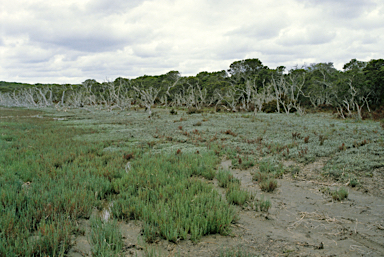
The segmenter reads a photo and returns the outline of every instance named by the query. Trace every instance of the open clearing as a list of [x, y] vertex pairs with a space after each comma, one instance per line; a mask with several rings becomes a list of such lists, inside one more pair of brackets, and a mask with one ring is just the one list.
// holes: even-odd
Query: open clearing
[[[175, 115], [170, 115], [170, 109], [156, 108], [151, 118], [143, 109], [119, 112], [72, 110], [64, 112], [0, 108], [0, 147], [5, 150], [0, 155], [1, 192], [2, 214], [2, 228], [11, 221], [18, 225], [2, 230], [1, 253], [15, 253], [17, 238], [23, 237], [25, 251], [19, 254], [43, 254], [39, 250], [27, 247], [27, 242], [46, 246], [52, 244], [43, 238], [49, 235], [43, 224], [68, 224], [70, 237], [60, 236], [68, 244], [59, 243], [56, 255], [79, 256], [100, 256], [104, 253], [119, 256], [355, 256], [384, 256], [384, 131], [379, 122], [334, 119], [330, 114], [308, 114], [303, 116], [280, 114], [216, 113], [209, 112], [187, 115], [182, 109]], [[51, 127], [70, 129], [61, 137], [68, 138], [79, 147], [86, 145], [94, 150], [83, 150], [70, 149], [67, 158], [60, 152], [38, 154], [39, 150], [28, 152], [34, 145], [24, 145], [22, 135], [27, 134], [32, 138], [40, 126], [46, 126], [41, 140], [50, 136]], [[25, 232], [15, 218], [10, 218], [11, 213], [21, 216], [20, 208], [28, 208], [35, 194], [43, 194], [40, 211], [36, 211], [40, 216]], [[219, 172], [229, 172], [232, 176], [230, 183], [239, 185], [238, 192], [247, 192], [249, 197], [241, 203], [228, 204], [229, 186], [223, 186], [218, 178]], [[207, 210], [214, 202], [216, 210], [226, 210], [225, 214], [202, 212], [198, 214], [212, 219], [195, 221], [193, 216], [174, 227], [169, 224], [177, 220], [185, 210], [198, 213], [194, 206], [195, 198]], [[107, 232], [123, 242], [118, 247], [112, 248], [94, 235]], [[261, 178], [264, 174], [277, 182], [277, 188], [268, 192], [261, 190]], [[62, 191], [50, 191], [57, 181], [71, 172], [72, 164], [80, 169], [62, 184]], [[20, 195], [24, 197], [23, 204], [7, 209], [9, 199], [19, 199]], [[171, 193], [181, 195], [178, 201], [189, 201], [186, 206], [171, 201], [176, 198], [162, 196]], [[156, 178], [156, 172], [170, 163], [169, 172], [162, 178]], [[74, 181], [79, 188], [89, 182], [83, 191], [64, 191]], [[75, 204], [71, 213], [66, 202], [79, 196], [83, 199]], [[178, 187], [178, 179], [168, 185], [166, 181], [174, 178], [168, 174], [180, 175], [180, 191], [171, 187]], [[198, 188], [192, 196], [183, 195], [182, 184], [191, 189]], [[196, 167], [185, 177], [176, 171]], [[33, 162], [41, 164], [38, 177], [33, 171]], [[174, 205], [180, 206], [173, 219], [169, 218]], [[56, 199], [52, 194], [69, 195], [64, 200]], [[55, 201], [61, 201], [64, 210], [55, 209]], [[88, 164], [91, 160], [100, 158], [100, 163], [95, 166]], [[269, 200], [272, 206], [263, 209], [259, 206]], [[344, 200], [337, 194], [342, 190], [348, 191]], [[132, 181], [143, 186], [129, 189]], [[210, 226], [216, 218], [226, 220]], [[23, 159], [34, 160], [21, 167]], [[60, 145], [60, 135], [52, 141]], [[15, 190], [15, 195], [8, 194], [5, 190]], [[105, 171], [98, 171], [99, 166], [107, 167]], [[82, 172], [88, 172], [90, 177], [82, 176]], [[50, 175], [43, 181], [45, 171]], [[50, 194], [44, 199], [44, 190]], [[10, 161], [10, 152], [15, 156]], [[178, 167], [173, 172], [171, 165]], [[17, 129], [24, 130], [17, 135]], [[135, 205], [140, 200], [142, 205]]]

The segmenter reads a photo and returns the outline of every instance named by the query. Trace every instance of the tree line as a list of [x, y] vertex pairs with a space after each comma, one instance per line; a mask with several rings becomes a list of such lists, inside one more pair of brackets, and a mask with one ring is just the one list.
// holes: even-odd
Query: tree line
[[344, 65], [341, 71], [336, 69], [332, 63], [316, 63], [308, 65], [292, 67], [289, 71], [283, 66], [272, 69], [265, 65], [258, 59], [246, 59], [233, 62], [227, 70], [212, 72], [203, 71], [194, 76], [183, 76], [177, 71], [170, 71], [165, 74], [153, 76], [146, 75], [132, 79], [118, 77], [114, 81], [98, 82], [93, 79], [89, 79], [80, 84], [71, 85], [45, 84], [37, 84], [33, 85], [13, 82], [0, 82], [0, 105], [7, 106], [35, 107], [78, 108], [97, 107], [111, 109], [129, 109], [133, 105], [145, 106], [149, 113], [154, 105], [200, 109], [207, 106], [212, 106], [218, 110], [264, 112], [283, 112], [287, 113], [296, 112], [303, 114], [306, 110], [328, 108], [332, 109], [344, 118], [348, 116], [356, 115], [362, 119], [363, 112], [380, 109], [384, 106], [384, 59], [375, 59], [365, 62], [353, 59]]

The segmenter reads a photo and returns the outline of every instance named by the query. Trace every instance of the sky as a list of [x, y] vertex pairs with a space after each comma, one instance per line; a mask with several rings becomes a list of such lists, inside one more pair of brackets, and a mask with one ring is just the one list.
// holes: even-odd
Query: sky
[[202, 71], [216, 71], [227, 70], [232, 62], [250, 58], [258, 58], [271, 69], [283, 65], [288, 68], [322, 62], [333, 62], [335, 67], [341, 70], [344, 64], [355, 58], [362, 61], [384, 58], [384, 0], [257, 0], [156, 0], [151, 1], [133, 0], [57, 0], [53, 1], [33, 0], [0, 0], [0, 81], [11, 81], [29, 83], [80, 83], [88, 79], [95, 79], [100, 82], [111, 81], [118, 77], [133, 78], [145, 75], [161, 75], [173, 70], [179, 71], [182, 76], [192, 76]]

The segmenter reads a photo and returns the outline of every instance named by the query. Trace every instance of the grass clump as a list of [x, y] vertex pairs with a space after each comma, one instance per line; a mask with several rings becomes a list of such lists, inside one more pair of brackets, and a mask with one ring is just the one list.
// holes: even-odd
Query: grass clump
[[269, 178], [269, 179], [259, 182], [260, 189], [263, 191], [268, 192], [272, 192], [277, 188], [278, 184], [276, 180], [272, 178]]
[[238, 205], [244, 205], [246, 202], [251, 200], [254, 199], [254, 196], [248, 192], [240, 189], [240, 184], [236, 183], [231, 183], [228, 187], [226, 194], [226, 198], [228, 202], [228, 203]]
[[320, 193], [321, 192], [326, 195], [331, 196], [333, 200], [337, 201], [341, 201], [347, 198], [349, 193], [347, 189], [345, 187], [341, 187], [338, 191], [337, 189], [333, 191], [328, 187], [324, 187], [320, 189]]
[[270, 177], [268, 173], [257, 171], [259, 172], [255, 172], [253, 175], [253, 180], [259, 183], [265, 181], [269, 179]]
[[268, 199], [264, 199], [264, 197], [260, 198], [262, 199], [256, 199], [254, 202], [255, 210], [257, 211], [268, 212], [268, 211], [271, 207], [271, 201]]
[[354, 178], [351, 178], [349, 182], [349, 186], [354, 187], [358, 186], [360, 184], [357, 178], [356, 177], [352, 177]]
[[[255, 164], [255, 162], [247, 157], [246, 159], [239, 157], [234, 160], [232, 160], [232, 163], [234, 167], [239, 169], [244, 170], [248, 169], [254, 166]], [[235, 161], [236, 160], [238, 161]]]
[[348, 194], [348, 190], [344, 187], [342, 187], [338, 190], [334, 190], [336, 191], [331, 192], [332, 198], [337, 201], [341, 201], [347, 198], [349, 193]]
[[263, 160], [259, 163], [259, 171], [254, 173], [253, 176], [253, 180], [257, 181], [261, 190], [267, 192], [272, 192], [277, 188], [278, 184], [275, 178], [280, 178], [286, 171], [281, 163], [275, 163], [273, 160], [267, 159]]
[[269, 158], [265, 159], [264, 159], [259, 162], [259, 168], [260, 172], [266, 173], [269, 174], [275, 178], [281, 178], [282, 176], [285, 172], [285, 170], [282, 164], [280, 163], [278, 163], [273, 160]]
[[217, 172], [216, 177], [219, 182], [219, 186], [222, 187], [227, 188], [232, 184], [237, 183], [235, 184], [240, 184], [240, 180], [234, 177], [229, 170], [221, 170], [221, 169]]
[[89, 240], [92, 246], [92, 256], [120, 256], [123, 246], [122, 236], [118, 228], [116, 221], [103, 222], [99, 217], [90, 219], [91, 224], [90, 239]]

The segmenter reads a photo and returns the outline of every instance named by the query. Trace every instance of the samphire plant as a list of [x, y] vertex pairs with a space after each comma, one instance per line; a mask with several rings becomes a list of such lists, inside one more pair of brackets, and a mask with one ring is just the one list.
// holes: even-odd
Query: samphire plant
[[198, 155], [194, 154], [189, 155], [185, 154], [178, 155], [172, 154], [151, 155], [143, 159], [133, 159], [130, 172], [114, 182], [114, 190], [121, 196], [114, 203], [112, 210], [114, 217], [127, 220], [132, 219], [140, 219], [146, 224], [143, 228], [143, 233], [149, 243], [157, 237], [161, 237], [173, 242], [185, 239], [190, 235], [190, 239], [196, 243], [203, 235], [218, 233], [223, 234], [228, 234], [230, 229], [230, 223], [236, 219], [236, 210], [223, 200], [213, 186], [202, 181], [199, 177], [212, 179], [216, 172], [217, 159], [213, 152], [205, 152]]

